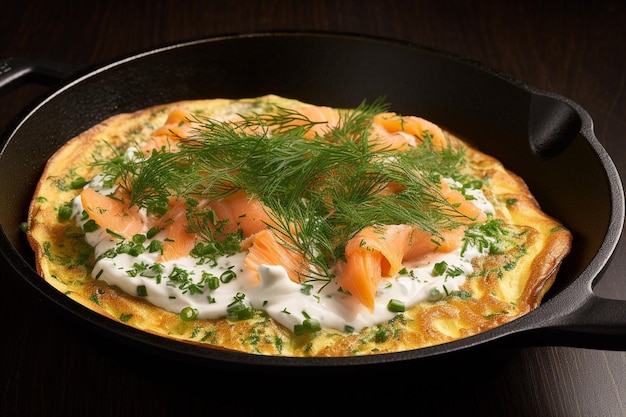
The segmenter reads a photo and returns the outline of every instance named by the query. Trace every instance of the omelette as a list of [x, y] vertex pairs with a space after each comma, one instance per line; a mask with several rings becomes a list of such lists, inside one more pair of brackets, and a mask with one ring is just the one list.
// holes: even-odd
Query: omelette
[[572, 234], [559, 221], [542, 211], [523, 179], [466, 141], [423, 117], [394, 113], [384, 100], [364, 101], [352, 109], [341, 109], [270, 95], [255, 98], [186, 100], [110, 117], [67, 142], [47, 162], [29, 208], [26, 235], [35, 254], [37, 271], [49, 284], [73, 300], [102, 315], [148, 333], [186, 343], [253, 354], [280, 356], [354, 356], [406, 351], [450, 342], [486, 331], [516, 319], [539, 306], [572, 245]]

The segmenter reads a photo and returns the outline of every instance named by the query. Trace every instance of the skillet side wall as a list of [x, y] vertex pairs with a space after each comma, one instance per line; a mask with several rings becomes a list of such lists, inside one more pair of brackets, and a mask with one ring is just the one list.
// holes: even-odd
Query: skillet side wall
[[477, 66], [425, 49], [418, 52], [406, 45], [347, 37], [277, 35], [268, 37], [237, 37], [219, 42], [203, 41], [130, 58], [78, 79], [48, 98], [25, 119], [8, 139], [0, 159], [0, 193], [4, 200], [0, 210], [0, 219], [8, 238], [26, 260], [32, 259], [31, 251], [19, 229], [20, 222], [24, 221], [32, 193], [47, 159], [68, 140], [100, 121], [117, 113], [134, 111], [153, 105], [186, 99], [217, 97], [242, 98], [272, 93], [315, 103], [341, 107], [354, 107], [364, 99], [371, 101], [383, 95], [391, 105], [391, 109], [400, 113], [420, 115], [453, 131], [499, 159], [509, 168], [525, 179], [545, 210], [565, 223], [575, 234], [574, 252], [563, 265], [560, 280], [554, 285], [557, 290], [565, 287], [579, 275], [596, 253], [602, 242], [610, 217], [610, 192], [604, 171], [592, 148], [580, 134], [566, 150], [551, 158], [540, 157], [532, 152], [528, 143], [529, 108], [532, 94], [514, 82], [496, 77]]

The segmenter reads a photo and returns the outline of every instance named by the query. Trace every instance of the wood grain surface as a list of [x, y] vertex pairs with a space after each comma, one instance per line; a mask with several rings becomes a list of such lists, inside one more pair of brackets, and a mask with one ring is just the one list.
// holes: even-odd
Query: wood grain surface
[[[54, 311], [35, 291], [3, 265], [0, 296], [0, 416], [148, 416], [355, 415], [367, 411], [367, 415], [508, 416], [626, 416], [626, 352], [557, 347], [510, 349], [492, 354], [471, 356], [452, 366], [416, 365], [394, 375], [373, 374], [345, 379], [236, 374], [223, 370], [208, 371], [190, 365], [174, 368], [166, 362], [131, 353], [95, 337]], [[304, 0], [208, 1], [58, 1], [8, 0], [0, 8], [0, 58], [15, 56], [35, 57], [81, 65], [101, 64], [141, 50], [175, 42], [232, 33], [279, 30], [311, 30], [357, 33], [403, 40], [465, 56], [512, 75], [533, 86], [569, 97], [586, 109], [594, 119], [596, 133], [621, 172], [626, 174], [626, 1], [493, 0], [339, 1]], [[620, 243], [613, 261], [595, 290], [598, 294], [611, 298], [626, 299], [626, 248]], [[29, 103], [48, 90], [44, 86], [26, 85], [0, 97], [0, 130], [9, 124]]]

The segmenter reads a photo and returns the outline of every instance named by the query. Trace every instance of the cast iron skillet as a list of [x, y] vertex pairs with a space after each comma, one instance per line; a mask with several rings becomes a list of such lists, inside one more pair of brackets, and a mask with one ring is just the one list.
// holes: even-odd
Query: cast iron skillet
[[[1, 233], [0, 250], [15, 274], [28, 282], [35, 290], [87, 328], [113, 340], [149, 353], [211, 366], [281, 369], [325, 369], [332, 367], [369, 369], [375, 365], [405, 364], [427, 358], [442, 357], [484, 345], [508, 344], [517, 346], [564, 345], [611, 349], [626, 349], [626, 302], [600, 298], [591, 290], [609, 262], [621, 233], [624, 220], [624, 195], [618, 171], [594, 135], [592, 121], [587, 112], [571, 100], [530, 87], [512, 77], [451, 54], [393, 40], [345, 34], [282, 32], [226, 36], [165, 46], [84, 71], [65, 79], [62, 84], [21, 114], [4, 132], [0, 157]], [[364, 99], [371, 101], [383, 95], [398, 113], [421, 115], [473, 141], [480, 149], [494, 156], [525, 179], [546, 212], [561, 220], [574, 234], [573, 250], [562, 266], [555, 283], [539, 308], [515, 321], [479, 335], [433, 347], [399, 353], [360, 357], [332, 358], [289, 358], [260, 356], [196, 347], [146, 334], [103, 317], [74, 302], [45, 283], [34, 270], [31, 251], [20, 229], [33, 191], [46, 160], [69, 139], [109, 116], [177, 100], [219, 97], [236, 98], [259, 96], [272, 93], [308, 102], [339, 107], [355, 107]], [[65, 71], [11, 58], [4, 62], [4, 89], [23, 82], [54, 80]]]

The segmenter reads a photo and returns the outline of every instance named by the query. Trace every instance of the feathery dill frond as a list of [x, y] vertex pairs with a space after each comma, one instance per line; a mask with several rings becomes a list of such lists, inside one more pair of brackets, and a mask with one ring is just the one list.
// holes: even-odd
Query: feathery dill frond
[[[195, 129], [190, 136], [178, 143], [178, 151], [156, 150], [147, 158], [108, 168], [111, 173], [117, 169], [121, 185], [129, 189], [132, 203], [155, 211], [163, 206], [171, 196], [192, 196], [196, 201], [221, 199], [239, 190], [260, 201], [273, 221], [272, 227], [283, 244], [303, 254], [312, 266], [311, 275], [329, 276], [329, 267], [342, 257], [346, 242], [364, 228], [371, 225], [410, 224], [436, 235], [440, 230], [457, 226], [457, 219], [448, 214], [456, 210], [441, 194], [440, 185], [441, 177], [466, 181], [460, 169], [465, 162], [463, 151], [450, 146], [440, 149], [432, 145], [427, 132], [423, 143], [407, 151], [400, 151], [373, 146], [370, 140], [372, 118], [388, 108], [380, 98], [371, 104], [363, 102], [356, 109], [340, 111], [340, 122], [319, 134], [309, 135], [316, 123], [296, 110], [279, 107], [268, 113], [241, 114], [234, 120], [217, 120], [194, 116]], [[189, 213], [190, 218], [201, 219], [197, 226], [204, 226], [206, 239], [211, 239], [209, 226], [203, 213]], [[447, 206], [450, 210], [432, 210], [436, 206]]]

